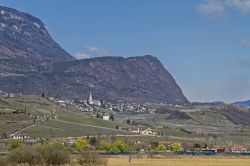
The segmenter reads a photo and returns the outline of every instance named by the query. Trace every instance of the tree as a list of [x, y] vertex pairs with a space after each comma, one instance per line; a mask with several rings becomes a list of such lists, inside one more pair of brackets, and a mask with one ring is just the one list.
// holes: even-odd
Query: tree
[[12, 140], [10, 143], [11, 146], [10, 146], [9, 150], [12, 151], [16, 149], [21, 146], [22, 142], [18, 140]]
[[2, 133], [1, 136], [2, 139], [7, 139], [8, 137], [7, 133]]
[[116, 127], [117, 131], [119, 128], [118, 124]]
[[101, 143], [100, 143], [102, 148], [107, 152], [117, 153], [122, 152], [120, 153], [127, 152], [128, 150], [128, 146], [124, 141], [120, 140], [116, 140], [113, 144], [110, 144], [105, 141], [101, 141]]
[[198, 149], [201, 148], [201, 145], [197, 143], [196, 142], [193, 146], [194, 149]]
[[111, 114], [109, 118], [110, 120], [114, 121], [114, 117], [112, 113]]
[[97, 111], [96, 118], [101, 118], [100, 113], [99, 115], [99, 111], [98, 113]]
[[159, 143], [160, 142], [151, 142], [151, 147], [152, 149], [156, 149], [158, 147]]
[[124, 141], [120, 140], [116, 140], [112, 145], [113, 150], [114, 149], [117, 149], [119, 153], [120, 152], [127, 152], [128, 150], [128, 146]]
[[163, 144], [159, 144], [156, 149], [156, 151], [166, 151], [166, 146]]
[[181, 150], [181, 143], [179, 142], [174, 142], [172, 145], [172, 149], [175, 153], [176, 152]]
[[43, 92], [41, 96], [43, 98], [45, 98], [45, 93]]
[[75, 149], [80, 152], [84, 151], [85, 149], [86, 151], [87, 145], [87, 141], [85, 139], [79, 138], [78, 138], [75, 144]]
[[90, 139], [89, 141], [90, 145], [95, 146], [97, 145], [97, 141], [95, 136], [91, 138]]
[[109, 152], [111, 148], [111, 144], [103, 140], [103, 141], [100, 142], [101, 147], [107, 152]]

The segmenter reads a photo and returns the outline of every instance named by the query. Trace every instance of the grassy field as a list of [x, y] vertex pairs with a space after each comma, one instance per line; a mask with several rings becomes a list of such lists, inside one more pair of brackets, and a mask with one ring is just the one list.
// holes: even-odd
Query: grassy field
[[130, 165], [128, 157], [123, 157], [121, 158], [109, 158], [108, 161], [108, 166], [249, 166], [250, 164], [250, 158], [241, 158], [233, 157], [235, 158], [224, 157], [218, 158], [220, 157], [189, 157], [163, 158], [152, 159], [146, 158], [138, 159], [132, 158]]
[[108, 135], [125, 134], [129, 134], [126, 132], [122, 132], [114, 130], [108, 129], [99, 128], [95, 127], [85, 126], [79, 124], [75, 124], [64, 122], [63, 122], [52, 120], [44, 122], [43, 122], [40, 124], [23, 131], [22, 133], [28, 134], [29, 135], [33, 137], [49, 137], [53, 136], [58, 137], [80, 136], [95, 135]]
[[[0, 98], [0, 113], [7, 113], [4, 115], [0, 115], [0, 134], [5, 133], [9, 134], [21, 129], [29, 126], [33, 124], [34, 118], [31, 117], [37, 116], [45, 118], [50, 117], [52, 113], [57, 116], [58, 120], [68, 121], [67, 122], [49, 121], [42, 122], [42, 123], [27, 129], [22, 132], [28, 134], [32, 137], [45, 137], [53, 135], [54, 136], [77, 136], [86, 135], [109, 134], [114, 134], [121, 133], [114, 130], [117, 125], [121, 127], [121, 123], [109, 121], [104, 120], [91, 117], [83, 113], [79, 113], [59, 108], [55, 103], [50, 102], [42, 97], [36, 96], [24, 96], [13, 98]], [[18, 109], [19, 110], [26, 110], [26, 114], [13, 114], [12, 112]], [[97, 128], [99, 127], [109, 128], [112, 130]], [[83, 125], [87, 125], [98, 126], [94, 127], [85, 126]], [[28, 114], [33, 115], [28, 117]], [[71, 122], [73, 123], [66, 123]]]
[[104, 120], [95, 118], [78, 113], [74, 112], [58, 110], [54, 113], [57, 115], [58, 115], [58, 119], [64, 120], [67, 121], [79, 123], [84, 124], [97, 126], [110, 128], [115, 129], [116, 127], [116, 125], [118, 125], [120, 126], [121, 124], [115, 122], [109, 121]]
[[164, 135], [168, 136], [183, 137], [189, 137], [191, 136], [186, 133], [181, 131], [175, 130], [168, 128], [163, 128], [161, 129], [157, 129], [157, 131], [162, 131]]

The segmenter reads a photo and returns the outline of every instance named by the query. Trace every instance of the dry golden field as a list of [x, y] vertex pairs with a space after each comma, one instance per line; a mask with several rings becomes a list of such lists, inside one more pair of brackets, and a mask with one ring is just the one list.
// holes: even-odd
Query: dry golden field
[[250, 158], [227, 157], [190, 157], [170, 158], [152, 158], [132, 159], [130, 165], [129, 165], [128, 160], [128, 158], [122, 157], [120, 158], [109, 158], [108, 161], [108, 166], [245, 166], [250, 166]]

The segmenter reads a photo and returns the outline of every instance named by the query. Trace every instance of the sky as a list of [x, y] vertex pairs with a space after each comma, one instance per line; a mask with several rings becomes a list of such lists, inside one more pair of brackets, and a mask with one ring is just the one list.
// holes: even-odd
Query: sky
[[121, 56], [126, 57], [150, 54], [158, 58], [173, 76], [183, 91], [185, 96], [191, 101], [206, 102], [218, 101], [231, 102], [250, 99], [250, 0], [137, 0], [126, 0], [122, 1], [114, 0], [35, 0], [0, 0], [0, 5], [10, 7], [25, 12], [29, 13], [41, 19], [46, 25], [53, 39], [57, 42], [67, 51], [73, 56], [80, 59], [102, 56]]

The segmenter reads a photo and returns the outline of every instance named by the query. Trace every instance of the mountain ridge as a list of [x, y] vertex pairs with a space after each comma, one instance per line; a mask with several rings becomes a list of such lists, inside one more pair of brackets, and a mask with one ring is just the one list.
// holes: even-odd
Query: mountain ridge
[[188, 103], [180, 88], [170, 73], [164, 67], [159, 60], [151, 55], [147, 55], [140, 57], [98, 57], [94, 58], [77, 60], [60, 47], [52, 38], [46, 28], [44, 23], [40, 19], [25, 13], [12, 9], [4, 7], [0, 7], [0, 82], [0, 86], [4, 91], [28, 94], [39, 94], [44, 93], [50, 96], [62, 98], [86, 98], [90, 91], [98, 98], [104, 100], [116, 101], [121, 100], [128, 102], [158, 102], [174, 104], [181, 104]]
[[247, 101], [240, 101], [232, 103], [234, 105], [244, 107], [250, 108], [250, 100], [245, 100]]

